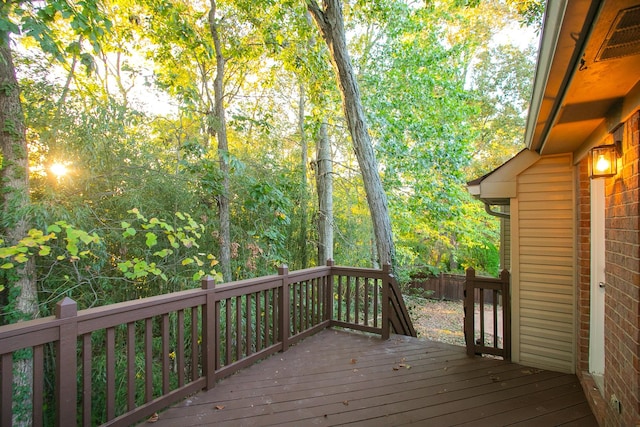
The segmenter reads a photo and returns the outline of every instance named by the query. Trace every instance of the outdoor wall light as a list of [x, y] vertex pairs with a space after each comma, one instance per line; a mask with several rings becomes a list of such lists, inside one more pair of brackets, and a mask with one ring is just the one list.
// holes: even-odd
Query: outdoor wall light
[[617, 175], [617, 160], [621, 155], [621, 141], [616, 141], [614, 144], [595, 147], [589, 152], [589, 174], [590, 178], [611, 177]]

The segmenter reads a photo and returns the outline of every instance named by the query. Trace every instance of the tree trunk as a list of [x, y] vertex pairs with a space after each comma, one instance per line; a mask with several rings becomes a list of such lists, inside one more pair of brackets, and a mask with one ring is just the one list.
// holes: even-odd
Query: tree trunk
[[318, 266], [326, 265], [326, 261], [333, 258], [333, 176], [330, 143], [327, 130], [327, 123], [323, 122], [320, 127], [317, 144], [317, 173], [316, 177], [319, 209], [318, 224], [318, 233], [319, 237], [318, 246]]
[[323, 0], [324, 10], [320, 8], [315, 0], [307, 0], [307, 6], [328, 46], [342, 97], [343, 109], [362, 176], [376, 240], [376, 244], [380, 265], [393, 264], [394, 255], [394, 248], [387, 201], [379, 174], [377, 162], [370, 138], [361, 101], [360, 91], [347, 49], [341, 3], [339, 0]]
[[308, 148], [305, 133], [305, 89], [303, 84], [299, 84], [300, 90], [298, 117], [299, 128], [300, 134], [301, 152], [300, 201], [300, 222], [299, 239], [298, 243], [301, 262], [301, 268], [304, 269], [308, 267], [307, 234], [307, 229], [308, 215], [307, 211], [308, 191], [307, 172], [308, 156], [307, 152]]
[[210, 124], [210, 133], [216, 135], [218, 144], [218, 151], [219, 161], [222, 178], [222, 193], [218, 196], [219, 232], [220, 246], [219, 263], [225, 283], [232, 281], [231, 266], [230, 218], [229, 195], [229, 166], [227, 161], [228, 153], [228, 146], [224, 100], [224, 83], [225, 61], [222, 52], [218, 29], [215, 18], [216, 8], [216, 0], [211, 0], [211, 8], [209, 14], [209, 21], [210, 31], [213, 39], [216, 56], [216, 76], [214, 80], [214, 124]]
[[[30, 225], [27, 213], [29, 202], [29, 185], [28, 148], [26, 140], [25, 121], [20, 99], [19, 86], [16, 77], [8, 33], [0, 32], [0, 148], [2, 156], [2, 166], [0, 170], [0, 192], [2, 196], [2, 219], [0, 223], [1, 231], [7, 245], [13, 245], [26, 236]], [[2, 308], [2, 323], [13, 323], [19, 321], [32, 319], [38, 316], [37, 291], [33, 261], [29, 261], [5, 272], [7, 291], [14, 297], [9, 299], [8, 305]], [[28, 356], [16, 357], [14, 364], [13, 408], [14, 412], [13, 425], [31, 425], [31, 414], [32, 366]]]

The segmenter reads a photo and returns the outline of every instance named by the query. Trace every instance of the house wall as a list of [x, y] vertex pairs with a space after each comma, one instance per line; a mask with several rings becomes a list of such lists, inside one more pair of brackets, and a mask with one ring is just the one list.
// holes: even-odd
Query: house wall
[[533, 367], [571, 373], [575, 372], [575, 263], [575, 240], [574, 171], [571, 154], [552, 156], [544, 156], [517, 177], [517, 198], [511, 200], [512, 254], [512, 291], [513, 313], [512, 324], [513, 336], [512, 349], [514, 361]]
[[639, 114], [635, 112], [625, 124], [623, 143], [622, 170], [614, 177], [607, 179], [606, 185], [605, 232], [605, 258], [606, 280], [605, 309], [605, 357], [604, 396], [607, 403], [614, 396], [621, 402], [621, 413], [608, 406], [606, 412], [605, 426], [640, 425], [640, 251], [639, 180]]
[[[501, 244], [500, 253], [500, 271], [505, 269], [510, 270], [511, 268], [511, 222], [510, 218], [501, 218], [500, 223], [501, 221], [500, 234], [501, 232], [500, 240]], [[510, 213], [510, 206], [504, 206], [503, 211], [505, 213]]]

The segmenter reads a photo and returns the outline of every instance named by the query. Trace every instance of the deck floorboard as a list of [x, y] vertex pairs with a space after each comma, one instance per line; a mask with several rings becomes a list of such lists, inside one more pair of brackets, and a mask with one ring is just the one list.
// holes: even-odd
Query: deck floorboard
[[404, 425], [445, 426], [597, 426], [576, 376], [530, 368], [492, 358], [468, 358], [462, 347], [396, 335], [385, 341], [376, 336], [333, 330], [325, 330], [304, 340], [284, 353], [279, 353], [218, 383], [214, 389], [199, 393], [160, 413], [154, 427], [221, 426], [299, 426], [304, 425], [397, 426]]

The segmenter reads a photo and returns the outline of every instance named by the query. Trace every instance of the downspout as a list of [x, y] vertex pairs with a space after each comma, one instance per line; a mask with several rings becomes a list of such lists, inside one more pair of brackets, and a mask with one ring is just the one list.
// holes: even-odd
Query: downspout
[[491, 209], [491, 205], [489, 203], [485, 202], [484, 204], [485, 208], [485, 210], [488, 214], [496, 217], [501, 218], [507, 219], [510, 218], [510, 213], [506, 213], [502, 212], [494, 211]]

